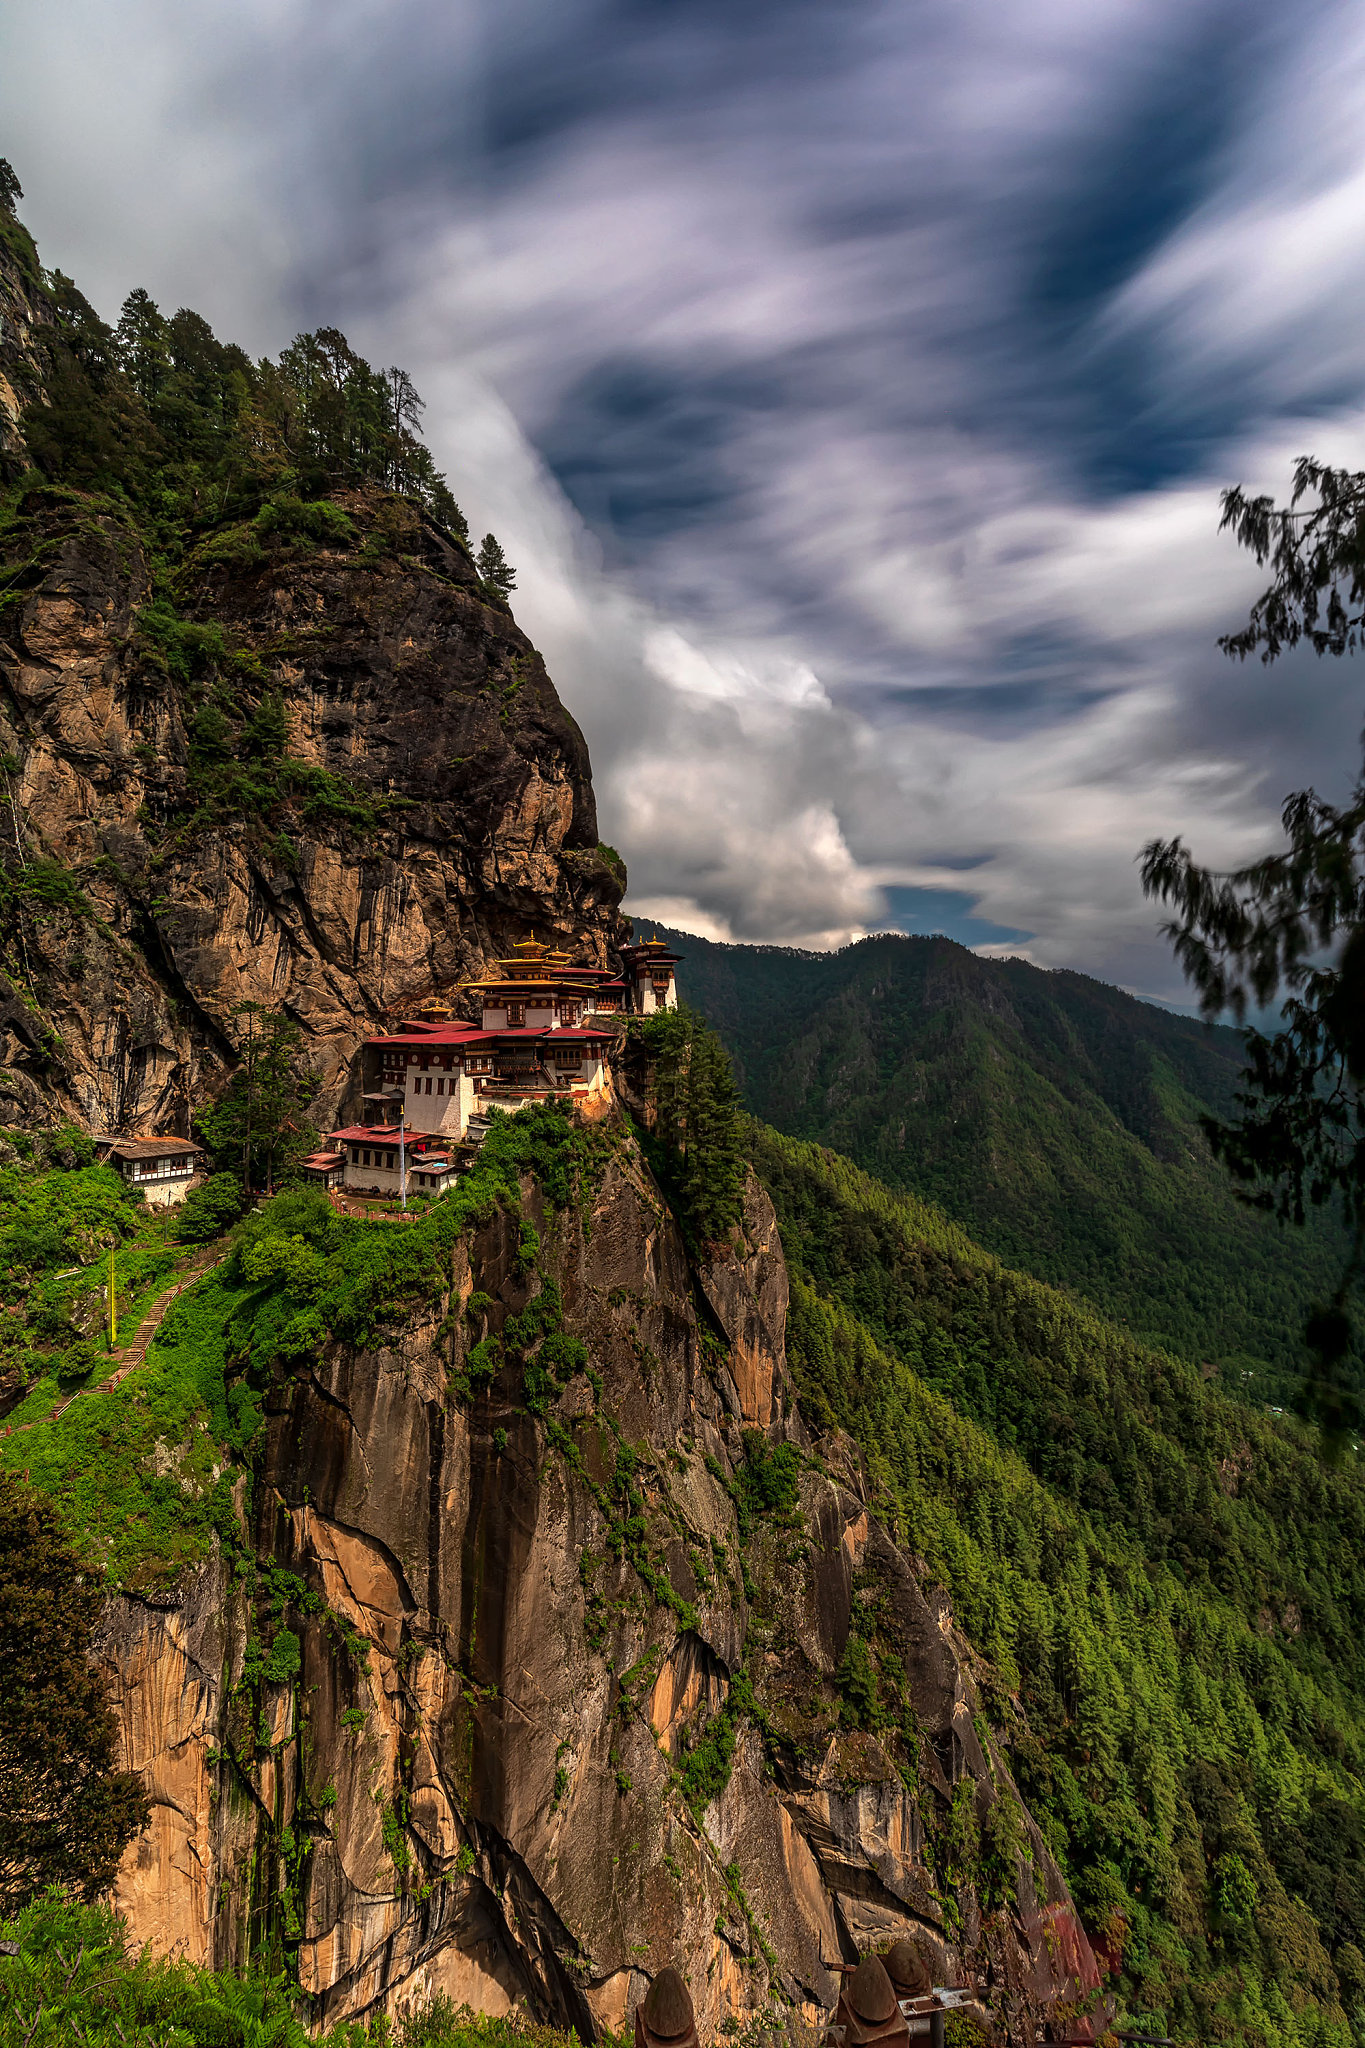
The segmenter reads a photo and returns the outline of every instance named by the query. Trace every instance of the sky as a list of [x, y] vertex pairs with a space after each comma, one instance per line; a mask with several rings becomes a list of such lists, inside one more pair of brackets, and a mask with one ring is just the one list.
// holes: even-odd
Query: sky
[[1162, 1001], [1186, 999], [1135, 866], [1145, 841], [1182, 833], [1203, 860], [1237, 864], [1275, 845], [1282, 797], [1307, 783], [1342, 798], [1357, 774], [1364, 693], [1351, 662], [1229, 663], [1215, 642], [1241, 624], [1265, 577], [1218, 526], [1220, 490], [1233, 482], [1282, 495], [1296, 454], [1365, 468], [1365, 13], [1337, 0], [779, 0], [29, 0], [9, 0], [0, 73], [0, 151], [15, 164], [44, 261], [71, 273], [107, 318], [134, 284], [264, 354], [314, 325], [337, 324], [373, 362], [404, 364], [427, 402], [425, 432], [477, 535], [492, 528], [519, 571], [514, 607], [589, 739], [603, 836], [628, 860], [631, 911], [718, 938], [826, 947], [874, 930], [943, 931], [979, 949], [1082, 970]]

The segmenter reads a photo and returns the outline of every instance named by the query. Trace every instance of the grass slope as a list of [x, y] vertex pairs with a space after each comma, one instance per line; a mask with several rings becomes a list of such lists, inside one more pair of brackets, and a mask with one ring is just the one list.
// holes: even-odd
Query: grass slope
[[1018, 960], [984, 961], [946, 939], [875, 938], [826, 956], [763, 947], [731, 947], [670, 933], [683, 956], [682, 992], [714, 1025], [731, 1051], [748, 1108], [780, 1131], [837, 1149], [893, 1188], [912, 1190], [941, 1207], [1007, 1263], [1084, 1295], [1107, 1315], [1148, 1339], [1215, 1366], [1229, 1384], [1257, 1399], [1282, 1402], [1302, 1368], [1299, 1334], [1308, 1305], [1330, 1293], [1341, 1251], [1337, 1235], [1321, 1218], [1307, 1232], [1287, 1232], [1239, 1203], [1208, 1153], [1197, 1117], [1230, 1111], [1241, 1063], [1239, 1034], [1172, 1015], [1075, 973], [1046, 973]]

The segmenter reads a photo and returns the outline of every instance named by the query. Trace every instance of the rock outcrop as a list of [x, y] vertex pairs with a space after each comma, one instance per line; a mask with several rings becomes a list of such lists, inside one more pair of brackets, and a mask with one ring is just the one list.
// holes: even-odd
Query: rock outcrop
[[[681, 1965], [706, 2039], [778, 1998], [807, 2009], [834, 2004], [832, 1965], [904, 1932], [926, 1940], [944, 1977], [983, 1980], [999, 2029], [1016, 2041], [1095, 1991], [1098, 1970], [1063, 1884], [982, 1718], [970, 1651], [937, 1593], [879, 1520], [853, 1445], [809, 1440], [784, 1369], [785, 1273], [771, 1206], [751, 1183], [742, 1246], [691, 1267], [677, 1227], [624, 1127], [590, 1201], [553, 1214], [528, 1182], [523, 1205], [542, 1247], [532, 1268], [517, 1223], [501, 1215], [461, 1247], [442, 1297], [386, 1350], [332, 1348], [270, 1394], [267, 1442], [254, 1480], [251, 1541], [264, 1573], [256, 1596], [212, 1566], [163, 1605], [115, 1598], [101, 1652], [131, 1765], [145, 1772], [155, 1807], [150, 1831], [128, 1853], [118, 1894], [138, 1934], [218, 1962], [282, 1941], [323, 2019], [407, 2004], [439, 1989], [493, 2012], [517, 2004], [588, 2034], [621, 2027], [663, 1964]], [[459, 1391], [469, 1352], [548, 1291], [560, 1293], [567, 1364], [538, 1395], [514, 1362], [471, 1397]], [[904, 1676], [901, 1727], [867, 1726], [844, 1681], [854, 1638]], [[298, 1672], [243, 1685], [284, 1620], [299, 1636]], [[973, 1864], [968, 1840], [995, 1844]]]
[[[148, 625], [152, 578], [143, 541], [109, 512], [83, 513], [37, 489], [24, 507], [36, 570], [4, 615], [0, 651], [0, 752], [14, 760], [1, 827], [25, 858], [56, 863], [85, 898], [84, 908], [52, 904], [7, 951], [10, 973], [0, 984], [0, 1122], [52, 1123], [63, 1113], [98, 1131], [188, 1131], [191, 1112], [236, 1060], [242, 1002], [284, 1011], [303, 1028], [323, 1122], [341, 1107], [357, 1045], [397, 1006], [435, 988], [447, 992], [528, 931], [568, 940], [601, 965], [620, 934], [618, 874], [600, 854], [586, 749], [535, 652], [502, 606], [488, 601], [467, 554], [405, 501], [374, 492], [337, 493], [352, 529], [323, 544], [246, 543], [241, 561], [189, 562], [177, 580], [178, 617], [208, 637], [217, 671], [212, 686], [178, 674]], [[232, 690], [276, 717], [302, 790], [286, 830], [264, 830], [247, 785], [220, 794], [202, 760], [206, 719]], [[309, 768], [334, 779], [309, 786]]]

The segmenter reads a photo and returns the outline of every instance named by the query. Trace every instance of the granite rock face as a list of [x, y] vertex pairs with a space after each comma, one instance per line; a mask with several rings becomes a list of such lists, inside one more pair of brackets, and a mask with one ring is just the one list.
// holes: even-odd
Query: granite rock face
[[26, 407], [43, 396], [45, 361], [43, 342], [54, 321], [50, 300], [44, 287], [36, 250], [24, 227], [0, 209], [0, 478], [22, 467], [27, 456], [21, 418]]
[[[343, 1108], [357, 1045], [399, 1007], [435, 989], [458, 999], [458, 984], [527, 932], [563, 940], [600, 965], [621, 935], [618, 872], [600, 855], [586, 747], [537, 656], [504, 607], [489, 600], [465, 551], [401, 498], [359, 491], [336, 494], [353, 530], [325, 542], [244, 539], [242, 561], [192, 560], [177, 574], [177, 616], [214, 636], [218, 669], [210, 688], [156, 638], [152, 570], [139, 535], [113, 515], [35, 492], [28, 510], [35, 565], [0, 617], [0, 753], [11, 758], [0, 825], [10, 858], [57, 863], [86, 901], [84, 913], [48, 905], [5, 945], [0, 987], [0, 1122], [50, 1124], [65, 1114], [96, 1131], [187, 1133], [194, 1105], [217, 1089], [237, 1056], [242, 1002], [284, 1011], [303, 1028], [322, 1124]], [[292, 760], [334, 778], [321, 799], [305, 790], [281, 824], [206, 798], [191, 741], [206, 703], [237, 687], [246, 706], [276, 706]]]
[[[785, 1273], [771, 1206], [751, 1183], [743, 1246], [698, 1270], [624, 1126], [589, 1206], [552, 1215], [528, 1183], [524, 1208], [542, 1238], [539, 1273], [522, 1270], [516, 1224], [498, 1217], [457, 1252], [445, 1296], [387, 1350], [331, 1350], [274, 1390], [252, 1512], [255, 1553], [309, 1587], [321, 1610], [301, 1619], [298, 1681], [239, 1690], [252, 1603], [219, 1569], [206, 1569], [164, 1606], [114, 1599], [101, 1652], [131, 1764], [147, 1773], [155, 1817], [126, 1858], [118, 1894], [137, 1934], [221, 1963], [281, 1930], [321, 2018], [404, 2007], [440, 1988], [487, 2011], [519, 2005], [590, 2035], [623, 2025], [660, 1967], [674, 1961], [687, 1975], [704, 2038], [779, 1996], [809, 2010], [834, 2004], [833, 1964], [905, 1931], [925, 1939], [944, 1977], [982, 1981], [1001, 2034], [1031, 2041], [1042, 2016], [1094, 1992], [1099, 1973], [1058, 1871], [1022, 1806], [980, 1711], [971, 1653], [938, 1594], [877, 1518], [853, 1445], [810, 1440], [795, 1409], [784, 1363]], [[451, 1392], [470, 1348], [550, 1283], [562, 1294], [564, 1330], [587, 1354], [535, 1413], [519, 1366], [509, 1365], [471, 1400]], [[873, 1635], [899, 1659], [919, 1741], [915, 1763], [843, 1706], [838, 1676], [851, 1634]], [[1005, 1905], [930, 1864], [927, 1839], [951, 1811], [1013, 1847]], [[797, 1489], [779, 1512], [743, 1511], [745, 1469], [790, 1445]], [[991, 1832], [1003, 1801], [1015, 1826]]]

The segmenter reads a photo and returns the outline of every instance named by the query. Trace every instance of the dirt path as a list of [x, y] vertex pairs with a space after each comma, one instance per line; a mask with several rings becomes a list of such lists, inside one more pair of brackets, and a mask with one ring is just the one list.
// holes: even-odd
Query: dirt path
[[82, 1395], [112, 1389], [144, 1360], [151, 1341], [171, 1304], [181, 1295], [186, 1287], [194, 1284], [225, 1261], [229, 1252], [210, 1248], [207, 1252], [199, 1253], [180, 1274], [176, 1282], [156, 1297], [137, 1327], [131, 1342], [114, 1355], [119, 1362], [115, 1370], [103, 1381], [94, 1386], [79, 1389], [49, 1415], [49, 1420], [56, 1420]]

